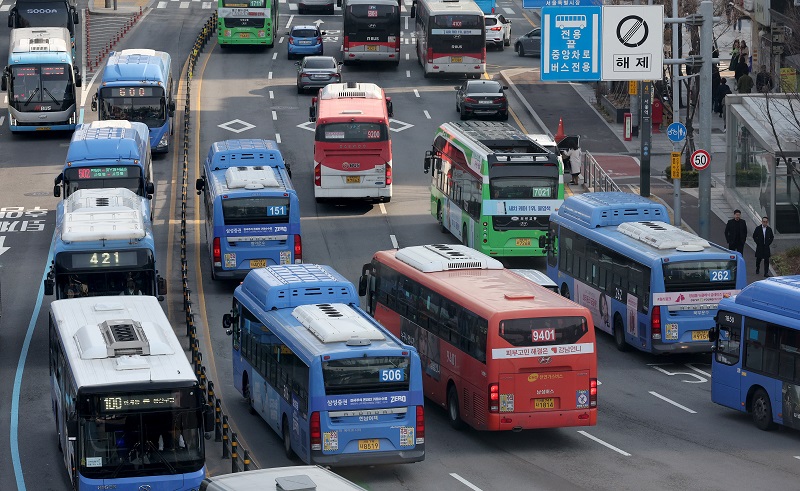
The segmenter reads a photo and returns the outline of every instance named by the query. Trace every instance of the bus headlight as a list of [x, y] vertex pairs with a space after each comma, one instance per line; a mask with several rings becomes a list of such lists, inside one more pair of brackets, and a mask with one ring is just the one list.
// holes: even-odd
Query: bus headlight
[[169, 131], [167, 131], [162, 137], [158, 144], [157, 143], [157, 148], [164, 148], [168, 146], [169, 142]]

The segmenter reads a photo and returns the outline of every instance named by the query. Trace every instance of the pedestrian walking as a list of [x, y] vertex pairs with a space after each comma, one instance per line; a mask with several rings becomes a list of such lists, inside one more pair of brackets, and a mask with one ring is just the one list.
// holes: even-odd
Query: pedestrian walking
[[771, 226], [770, 228], [768, 219], [765, 215], [762, 219], [762, 224], [754, 230], [752, 237], [756, 244], [756, 250], [755, 254], [756, 258], [756, 274], [759, 274], [760, 270], [760, 265], [763, 258], [764, 264], [764, 278], [769, 277], [769, 263], [771, 254], [770, 247], [774, 239], [774, 235]]
[[742, 28], [742, 21], [745, 16], [743, 15], [744, 7], [743, 0], [736, 0], [736, 4], [737, 8], [735, 13], [736, 19], [734, 30], [738, 29], [741, 34]]
[[729, 249], [743, 254], [743, 247], [746, 241], [747, 235], [747, 226], [745, 221], [741, 219], [741, 211], [737, 208], [733, 214], [733, 218], [728, 221], [725, 228], [725, 235], [728, 246]]
[[739, 58], [739, 54], [740, 40], [736, 39], [733, 43], [731, 50], [731, 60], [729, 64], [728, 71], [735, 71]]
[[738, 79], [736, 84], [737, 86], [737, 92], [741, 94], [747, 94], [751, 93], [753, 88], [754, 84], [752, 77], [747, 73], [743, 73]]
[[718, 113], [719, 117], [723, 117], [725, 106], [724, 100], [726, 95], [730, 94], [731, 90], [727, 83], [726, 78], [720, 78], [719, 84], [715, 90], [713, 94], [714, 112]]
[[756, 90], [760, 93], [764, 93], [771, 92], [773, 88], [773, 80], [770, 74], [766, 69], [766, 65], [761, 65], [761, 68], [756, 77]]

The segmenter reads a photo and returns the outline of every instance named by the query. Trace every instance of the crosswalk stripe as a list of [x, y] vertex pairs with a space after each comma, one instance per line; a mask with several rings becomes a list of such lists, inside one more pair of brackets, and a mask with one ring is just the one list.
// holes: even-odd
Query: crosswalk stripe
[[181, 1], [180, 4], [179, 8], [184, 9], [188, 8], [190, 3], [189, 1]]

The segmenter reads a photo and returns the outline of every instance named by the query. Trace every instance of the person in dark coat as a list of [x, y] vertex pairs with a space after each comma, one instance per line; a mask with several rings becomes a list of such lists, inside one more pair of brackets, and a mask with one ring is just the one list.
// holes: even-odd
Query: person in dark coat
[[725, 236], [730, 250], [737, 251], [743, 254], [743, 247], [746, 241], [747, 235], [747, 226], [744, 220], [741, 219], [741, 211], [737, 209], [734, 212], [734, 217], [727, 222], [725, 229]]
[[769, 221], [766, 216], [762, 218], [762, 223], [760, 227], [756, 227], [752, 236], [756, 244], [756, 274], [759, 274], [761, 261], [764, 260], [764, 278], [769, 277], [769, 262], [771, 254], [770, 247], [774, 239], [774, 235], [771, 227], [768, 225]]

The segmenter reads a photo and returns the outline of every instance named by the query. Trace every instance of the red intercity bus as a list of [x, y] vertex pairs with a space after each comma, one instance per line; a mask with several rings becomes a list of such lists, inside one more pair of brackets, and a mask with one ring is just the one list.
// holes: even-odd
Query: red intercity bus
[[366, 310], [393, 333], [418, 349], [422, 364], [424, 395], [446, 409], [451, 423], [456, 429], [470, 424], [474, 429], [495, 431], [596, 425], [597, 412], [597, 361], [594, 328], [589, 310], [508, 270], [497, 260], [465, 246], [437, 244], [376, 252], [371, 263], [364, 266], [358, 292], [366, 298]]
[[310, 121], [316, 121], [314, 148], [314, 193], [317, 203], [329, 199], [360, 199], [389, 202], [392, 195], [392, 150], [389, 127], [389, 119], [392, 115], [392, 103], [381, 88], [374, 83], [332, 83], [320, 90], [319, 95], [313, 98], [310, 110]]
[[401, 40], [400, 9], [396, 0], [348, 0], [343, 10], [343, 61], [346, 65], [356, 61], [382, 61], [391, 62], [396, 66], [400, 63]]

